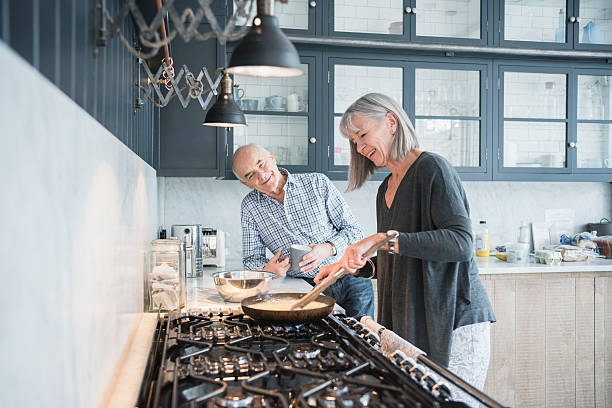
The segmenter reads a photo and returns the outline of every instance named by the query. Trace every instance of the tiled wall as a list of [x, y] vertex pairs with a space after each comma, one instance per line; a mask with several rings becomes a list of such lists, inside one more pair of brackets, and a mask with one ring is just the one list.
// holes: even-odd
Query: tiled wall
[[[588, 222], [596, 222], [603, 217], [612, 218], [612, 189], [609, 183], [515, 182], [463, 182], [470, 204], [473, 224], [477, 224], [479, 220], [486, 220], [492, 235], [492, 246], [516, 241], [518, 228], [523, 221], [545, 221], [545, 209], [569, 208], [574, 210], [575, 216], [573, 227], [575, 231], [581, 231]], [[206, 178], [158, 178], [160, 223], [169, 229], [172, 224], [183, 224], [198, 223], [230, 232], [228, 257], [234, 266], [241, 257], [240, 205], [243, 198], [250, 190], [236, 181], [215, 180]], [[358, 191], [346, 193], [347, 182], [334, 182], [348, 202], [353, 212], [363, 227], [366, 234], [376, 233], [375, 200], [379, 182], [369, 181]]]
[[256, 143], [266, 148], [274, 154], [278, 162], [289, 165], [299, 165], [303, 166], [307, 165], [308, 157], [308, 121], [307, 117], [260, 115], [246, 115], [248, 127], [238, 128], [234, 128], [234, 151], [239, 147], [251, 143]]
[[2, 275], [0, 299], [2, 333], [0, 339], [1, 382], [0, 407], [95, 407], [100, 405], [135, 324], [143, 310], [145, 256], [149, 241], [154, 238], [157, 222], [157, 187], [155, 171], [85, 111], [0, 41], [0, 58], [6, 65], [6, 74], [15, 79], [4, 83], [3, 92], [11, 97], [0, 98], [1, 147], [0, 152], [0, 189], [4, 196], [0, 203], [3, 232], [0, 236]]
[[355, 2], [351, 0], [334, 0], [334, 29], [338, 32], [357, 32], [387, 34], [402, 34], [402, 28], [401, 23], [403, 19], [403, 0], [368, 0], [359, 2]]

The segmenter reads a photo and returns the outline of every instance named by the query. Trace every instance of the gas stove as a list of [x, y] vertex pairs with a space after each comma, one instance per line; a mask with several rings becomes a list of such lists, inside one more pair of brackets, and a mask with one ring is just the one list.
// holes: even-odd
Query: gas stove
[[449, 387], [421, 366], [411, 362], [399, 353], [389, 359], [381, 354], [377, 337], [354, 320], [340, 315], [329, 316], [311, 323], [284, 325], [257, 322], [236, 310], [214, 310], [205, 312], [171, 313], [160, 318], [139, 398], [139, 408], [177, 407], [234, 407], [305, 407], [459, 407], [467, 405], [452, 401]]

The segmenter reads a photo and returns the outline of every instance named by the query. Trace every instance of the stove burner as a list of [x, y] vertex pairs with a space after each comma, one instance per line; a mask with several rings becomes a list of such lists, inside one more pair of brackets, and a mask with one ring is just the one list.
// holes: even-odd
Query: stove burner
[[302, 359], [314, 359], [318, 357], [322, 351], [318, 348], [314, 348], [306, 346], [296, 346], [293, 350], [293, 355], [295, 358]]
[[216, 406], [231, 408], [245, 408], [250, 407], [253, 401], [254, 397], [251, 395], [245, 395], [239, 386], [232, 386], [228, 387], [227, 391], [224, 396], [216, 397], [215, 402]]

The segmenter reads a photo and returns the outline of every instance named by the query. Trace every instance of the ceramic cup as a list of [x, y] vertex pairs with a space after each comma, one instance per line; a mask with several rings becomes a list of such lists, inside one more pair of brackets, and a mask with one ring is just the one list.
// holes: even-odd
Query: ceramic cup
[[279, 110], [285, 108], [286, 104], [286, 98], [282, 96], [277, 95], [273, 95], [265, 98], [265, 103], [267, 108], [273, 110]]
[[242, 109], [249, 111], [254, 111], [258, 110], [258, 105], [259, 101], [256, 99], [242, 99]]
[[299, 271], [299, 262], [301, 262], [303, 256], [308, 253], [313, 249], [307, 245], [297, 244], [292, 244], [289, 251], [290, 253], [290, 265], [291, 265], [290, 269], [294, 271]]

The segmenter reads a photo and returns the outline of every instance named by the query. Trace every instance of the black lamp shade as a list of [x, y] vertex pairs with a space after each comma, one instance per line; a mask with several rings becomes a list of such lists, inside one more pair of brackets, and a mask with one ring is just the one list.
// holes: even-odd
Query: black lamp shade
[[233, 74], [267, 77], [289, 77], [298, 76], [303, 74], [298, 53], [294, 46], [280, 29], [277, 17], [272, 15], [259, 15], [254, 18], [252, 27], [249, 32], [236, 47], [232, 54], [229, 66], [226, 71]]
[[235, 102], [231, 94], [222, 93], [218, 98], [216, 103], [208, 110], [203, 125], [221, 127], [243, 127], [247, 125], [246, 120], [244, 115]]

